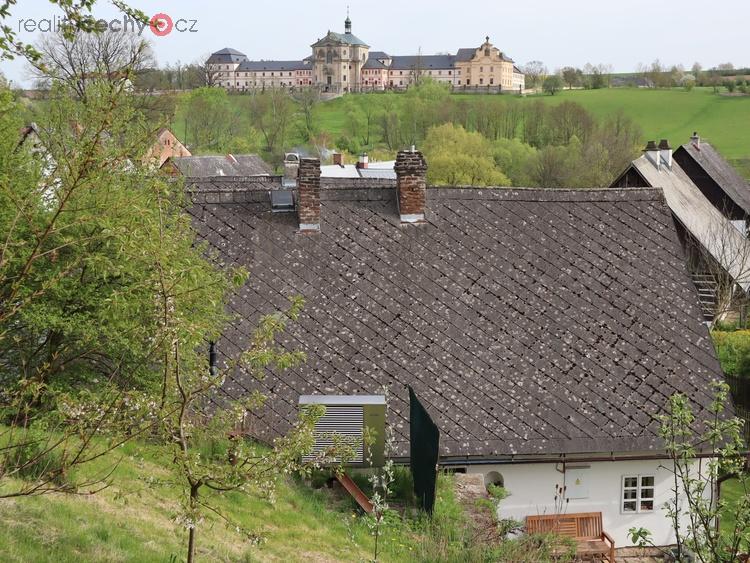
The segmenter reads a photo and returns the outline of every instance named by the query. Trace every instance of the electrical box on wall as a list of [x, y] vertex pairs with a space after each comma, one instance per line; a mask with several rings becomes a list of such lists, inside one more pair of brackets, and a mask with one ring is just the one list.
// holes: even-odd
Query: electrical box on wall
[[586, 467], [565, 467], [565, 481], [566, 491], [565, 496], [569, 499], [584, 499], [589, 498], [589, 484], [590, 468]]

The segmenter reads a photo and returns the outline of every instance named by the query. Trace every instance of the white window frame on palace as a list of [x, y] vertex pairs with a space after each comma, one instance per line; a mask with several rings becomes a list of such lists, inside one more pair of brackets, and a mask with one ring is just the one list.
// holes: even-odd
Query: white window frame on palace
[[[620, 513], [624, 514], [649, 513], [654, 511], [655, 507], [655, 475], [651, 474], [628, 474], [621, 477]], [[635, 503], [635, 510], [625, 509], [626, 503], [630, 504]], [[648, 502], [652, 503], [650, 508], [645, 508], [641, 505]], [[632, 480], [635, 479], [635, 485], [626, 484], [627, 480]], [[650, 496], [644, 496], [644, 491], [650, 491]], [[650, 484], [644, 484], [645, 479], [650, 479]]]

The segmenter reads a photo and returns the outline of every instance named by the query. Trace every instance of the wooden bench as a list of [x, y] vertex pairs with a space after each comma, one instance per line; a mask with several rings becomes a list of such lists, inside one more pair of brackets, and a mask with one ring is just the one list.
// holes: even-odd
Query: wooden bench
[[602, 512], [591, 512], [587, 513], [571, 513], [556, 515], [526, 516], [526, 533], [552, 533], [571, 538], [576, 542], [576, 556], [584, 559], [595, 558], [606, 558], [609, 563], [615, 563], [615, 545], [613, 539], [602, 528]]

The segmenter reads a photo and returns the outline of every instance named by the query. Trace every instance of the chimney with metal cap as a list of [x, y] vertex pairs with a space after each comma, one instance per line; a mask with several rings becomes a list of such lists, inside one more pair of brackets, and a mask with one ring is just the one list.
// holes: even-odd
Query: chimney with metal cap
[[295, 153], [286, 153], [283, 162], [284, 170], [282, 180], [282, 186], [286, 188], [296, 188], [299, 168], [299, 154]]
[[321, 207], [320, 206], [320, 160], [315, 158], [302, 158], [299, 162], [297, 207], [300, 232], [318, 232], [320, 228]]
[[671, 170], [672, 166], [673, 151], [672, 150], [667, 139], [662, 139], [659, 144], [658, 149], [659, 147], [660, 158], [662, 163], [666, 164], [667, 168]]
[[403, 150], [398, 152], [394, 168], [397, 176], [397, 201], [400, 218], [402, 223], [418, 223], [424, 221], [426, 202], [426, 178], [427, 164], [421, 152], [416, 150], [412, 146], [412, 150]]
[[701, 143], [701, 139], [697, 131], [694, 131], [691, 137], [690, 136], [691, 144], [694, 146], [699, 149], [700, 149]]
[[643, 152], [644, 152], [648, 160], [652, 162], [657, 169], [660, 169], [660, 160], [659, 149], [657, 146], [655, 141], [651, 140], [647, 142], [646, 147]]

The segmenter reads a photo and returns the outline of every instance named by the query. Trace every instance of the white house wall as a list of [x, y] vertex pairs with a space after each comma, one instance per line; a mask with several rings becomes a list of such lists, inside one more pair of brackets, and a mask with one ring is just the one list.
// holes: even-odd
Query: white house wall
[[[651, 531], [654, 542], [658, 545], [668, 545], [674, 543], [674, 534], [662, 506], [670, 499], [673, 477], [671, 473], [660, 466], [664, 461], [616, 461], [612, 462], [593, 462], [583, 469], [572, 469], [582, 464], [571, 464], [567, 473], [569, 496], [583, 496], [587, 498], [571, 498], [564, 509], [566, 513], [583, 512], [602, 512], [604, 530], [612, 536], [617, 547], [633, 545], [628, 537], [628, 529], [632, 527], [644, 527]], [[502, 476], [505, 489], [511, 494], [500, 503], [499, 514], [501, 518], [511, 518], [522, 521], [529, 515], [555, 514], [555, 486], [566, 484], [566, 475], [557, 470], [563, 467], [554, 463], [520, 463], [499, 465], [475, 465], [467, 467], [467, 472], [487, 474], [497, 472]], [[623, 513], [621, 509], [622, 479], [624, 475], [651, 475], [655, 476], [654, 511], [647, 513]], [[580, 478], [580, 485], [575, 485], [574, 478]]]

